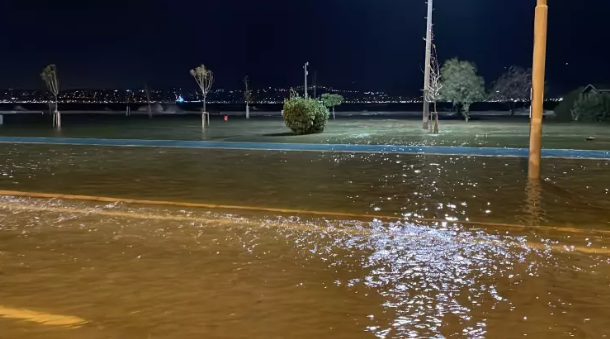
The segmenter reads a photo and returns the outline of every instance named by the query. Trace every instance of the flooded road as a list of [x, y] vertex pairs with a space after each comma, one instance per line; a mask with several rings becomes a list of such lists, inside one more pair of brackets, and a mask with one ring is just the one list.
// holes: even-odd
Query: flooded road
[[543, 163], [543, 182], [538, 186], [529, 188], [525, 173], [526, 160], [519, 158], [347, 153], [213, 150], [191, 149], [3, 144], [0, 162], [0, 189], [141, 199], [235, 205], [263, 208], [276, 208], [408, 217], [418, 217], [515, 223], [575, 224], [579, 226], [610, 227], [610, 214], [606, 211], [610, 206], [610, 161], [588, 160], [546, 159]]
[[[0, 189], [8, 190], [231, 205], [235, 210], [36, 198], [0, 195], [0, 338], [436, 338], [604, 338], [610, 335], [610, 264], [609, 163], [604, 161], [545, 160], [543, 182], [537, 185], [526, 182], [522, 159], [366, 154], [260, 152], [72, 146], [2, 145]], [[56, 325], [17, 309], [83, 319], [71, 325]], [[292, 213], [256, 211], [256, 207], [296, 211]], [[361, 215], [357, 218], [337, 218], [338, 213]], [[326, 211], [329, 216], [311, 215], [310, 211]]]

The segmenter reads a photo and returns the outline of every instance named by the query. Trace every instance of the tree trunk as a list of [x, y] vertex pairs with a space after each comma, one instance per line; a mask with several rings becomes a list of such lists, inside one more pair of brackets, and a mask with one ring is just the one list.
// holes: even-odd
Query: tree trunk
[[511, 118], [513, 116], [515, 116], [515, 103], [513, 100], [510, 105]]
[[336, 119], [335, 108], [333, 105], [333, 120], [335, 120]]
[[459, 104], [454, 106], [455, 108], [455, 116], [457, 117], [462, 116], [461, 108], [461, 104], [460, 106]]
[[250, 114], [249, 114], [250, 112], [249, 105], [247, 102], [246, 107], [246, 119], [249, 119]]
[[466, 122], [470, 121], [469, 120], [469, 112], [471, 105], [471, 103], [465, 103], [467, 104], [462, 104], [462, 113]]
[[202, 104], [202, 129], [205, 129], [206, 125], [205, 112], [206, 107], [205, 104], [205, 99]]
[[55, 95], [55, 102], [54, 117], [54, 126], [58, 127], [56, 128], [61, 128], [61, 121], [60, 114], [58, 110], [58, 104], [57, 95]]

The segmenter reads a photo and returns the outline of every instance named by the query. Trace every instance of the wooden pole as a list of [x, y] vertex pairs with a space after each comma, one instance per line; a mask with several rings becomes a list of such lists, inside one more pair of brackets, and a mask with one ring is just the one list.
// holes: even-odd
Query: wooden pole
[[532, 73], [532, 97], [530, 131], [529, 163], [528, 170], [528, 177], [531, 179], [540, 179], [540, 173], [541, 149], [542, 127], [545, 77], [546, 47], [547, 37], [548, 11], [547, 0], [537, 0], [537, 4], [535, 17], [534, 38], [534, 53]]

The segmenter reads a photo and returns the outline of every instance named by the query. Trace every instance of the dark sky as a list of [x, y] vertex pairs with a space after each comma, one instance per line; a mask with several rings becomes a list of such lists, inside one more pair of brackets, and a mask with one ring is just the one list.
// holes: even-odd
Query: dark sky
[[[0, 87], [33, 88], [42, 87], [39, 72], [47, 63], [57, 63], [62, 88], [123, 88], [142, 87], [144, 82], [156, 87], [195, 86], [187, 71], [202, 62], [214, 71], [217, 79], [216, 88], [241, 88], [241, 79], [248, 73], [253, 86], [295, 86], [302, 82], [302, 64], [309, 60], [312, 74], [317, 71], [319, 84], [348, 89], [368, 89], [415, 95], [421, 89], [425, 27], [426, 0], [107, 0], [98, 2], [65, 0], [1, 0], [0, 5]], [[508, 65], [530, 66], [532, 57], [532, 31], [535, 0], [435, 0], [435, 40], [441, 60], [453, 57], [474, 61], [487, 82], [492, 82]], [[610, 83], [610, 30], [607, 26], [610, 0], [591, 0], [578, 4], [573, 0], [550, 0], [547, 76], [551, 87], [557, 91], [587, 83]]]

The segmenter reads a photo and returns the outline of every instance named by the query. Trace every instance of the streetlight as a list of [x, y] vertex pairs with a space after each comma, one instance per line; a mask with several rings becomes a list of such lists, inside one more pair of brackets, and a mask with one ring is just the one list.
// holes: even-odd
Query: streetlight
[[531, 179], [540, 179], [541, 144], [543, 111], [545, 75], [546, 50], [548, 18], [548, 9], [547, 0], [537, 0], [535, 16], [534, 39], [534, 49], [532, 73], [532, 96], [531, 113], [528, 176]]
[[304, 97], [307, 98], [308, 98], [308, 87], [307, 89], [308, 83], [307, 85], [308, 77], [308, 70], [309, 62], [306, 62], [304, 66], [303, 65], [304, 71]]

